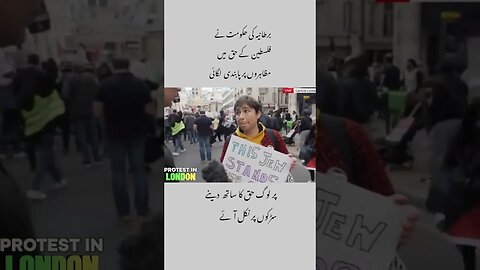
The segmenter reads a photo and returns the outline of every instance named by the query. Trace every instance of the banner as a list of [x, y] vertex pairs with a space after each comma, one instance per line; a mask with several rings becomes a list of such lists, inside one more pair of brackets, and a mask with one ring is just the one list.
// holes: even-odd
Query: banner
[[401, 235], [401, 229], [402, 213], [400, 208], [393, 203], [390, 199], [352, 185], [333, 175], [317, 174], [316, 216], [316, 240], [317, 245], [316, 260], [317, 270], [341, 269], [346, 270], [383, 270], [390, 269], [390, 265], [395, 258], [397, 246]]
[[231, 136], [231, 139], [224, 157], [223, 164], [228, 175], [232, 182], [241, 182], [248, 183], [255, 182], [266, 183], [287, 182], [291, 165], [291, 158], [284, 154], [277, 151], [270, 147], [265, 147], [261, 145], [252, 143], [237, 136]]

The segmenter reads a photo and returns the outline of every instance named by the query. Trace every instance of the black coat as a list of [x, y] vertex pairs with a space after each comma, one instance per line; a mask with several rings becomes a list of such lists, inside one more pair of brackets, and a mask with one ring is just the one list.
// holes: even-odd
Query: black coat
[[426, 86], [432, 88], [431, 104], [427, 110], [427, 125], [429, 131], [436, 124], [445, 120], [462, 118], [468, 105], [468, 85], [457, 76], [444, 74], [440, 74], [425, 82]]

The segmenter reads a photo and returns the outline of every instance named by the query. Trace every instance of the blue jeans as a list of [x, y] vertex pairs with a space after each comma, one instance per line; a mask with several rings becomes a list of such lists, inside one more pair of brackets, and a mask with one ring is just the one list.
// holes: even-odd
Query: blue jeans
[[210, 140], [210, 136], [200, 136], [199, 134], [198, 139], [200, 150], [200, 156], [202, 161], [205, 161], [205, 154], [207, 158], [210, 162], [212, 160], [211, 155], [211, 149]]
[[182, 143], [182, 133], [180, 132], [173, 136], [174, 137], [175, 147], [175, 151], [173, 152], [179, 153], [180, 150], [184, 150], [184, 147]]
[[145, 150], [145, 138], [137, 138], [135, 139], [114, 139], [110, 141], [111, 162], [113, 177], [113, 190], [115, 203], [119, 216], [125, 216], [130, 214], [130, 203], [127, 185], [127, 158], [129, 163], [129, 167], [133, 175], [134, 180], [135, 198], [135, 205], [138, 215], [145, 216], [149, 214], [149, 200], [148, 183], [145, 170], [144, 154]]
[[54, 132], [49, 130], [50, 131], [41, 131], [44, 133], [40, 135], [37, 147], [37, 151], [38, 162], [36, 171], [33, 183], [33, 190], [39, 190], [41, 182], [47, 174], [50, 174], [54, 181], [58, 183], [62, 178], [61, 173], [57, 166], [55, 161], [54, 146]]
[[[99, 151], [99, 141], [98, 134], [97, 125], [92, 116], [87, 118], [77, 119], [74, 120], [74, 125], [77, 138], [79, 143], [80, 149], [83, 155], [83, 163], [88, 164], [92, 162], [92, 155], [93, 153], [93, 157], [95, 161], [100, 161], [101, 159]], [[89, 146], [91, 146], [91, 155], [90, 151]]]
[[197, 139], [195, 130], [191, 129], [189, 129], [188, 131], [187, 129], [187, 134], [189, 138], [190, 142], [191, 144], [192, 142], [192, 144], [197, 142]]

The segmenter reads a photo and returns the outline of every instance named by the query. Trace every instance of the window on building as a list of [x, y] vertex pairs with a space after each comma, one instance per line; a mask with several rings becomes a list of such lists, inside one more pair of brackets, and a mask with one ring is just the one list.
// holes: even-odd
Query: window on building
[[94, 7], [97, 6], [97, 0], [88, 0], [88, 3], [90, 7]]
[[352, 2], [349, 0], [348, 0], [344, 2], [343, 7], [343, 27], [345, 32], [350, 33], [352, 30], [352, 15], [353, 17], [352, 10]]
[[393, 35], [393, 27], [394, 15], [393, 4], [391, 3], [387, 3], [384, 5], [383, 24], [383, 36], [386, 37], [392, 37]]
[[265, 102], [265, 98], [266, 94], [264, 93], [260, 93], [259, 98], [259, 102], [264, 103]]

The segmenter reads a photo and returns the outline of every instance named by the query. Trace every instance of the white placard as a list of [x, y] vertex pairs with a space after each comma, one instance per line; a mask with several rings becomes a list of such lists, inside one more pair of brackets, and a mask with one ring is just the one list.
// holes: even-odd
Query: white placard
[[265, 147], [261, 145], [250, 142], [237, 136], [231, 136], [231, 137], [223, 162], [224, 167], [230, 179], [236, 183], [242, 182], [247, 183], [283, 183], [287, 182], [292, 161], [289, 156], [274, 150], [272, 147]]
[[269, 185], [254, 183], [203, 183], [189, 184], [165, 183], [165, 269], [202, 269], [215, 270], [274, 269], [315, 269], [315, 183], [294, 183], [287, 185]]
[[245, 0], [241, 1], [227, 0], [165, 0], [165, 86], [174, 87], [190, 87], [194, 86], [211, 87], [279, 87], [277, 86], [291, 87], [300, 85], [315, 86], [316, 49], [315, 14], [316, 9], [314, 0], [281, 1], [275, 0]]
[[343, 269], [348, 270], [384, 270], [388, 269], [396, 254], [396, 250], [401, 233], [402, 211], [390, 199], [354, 186], [331, 175], [317, 174], [316, 216], [317, 262], [317, 270]]

